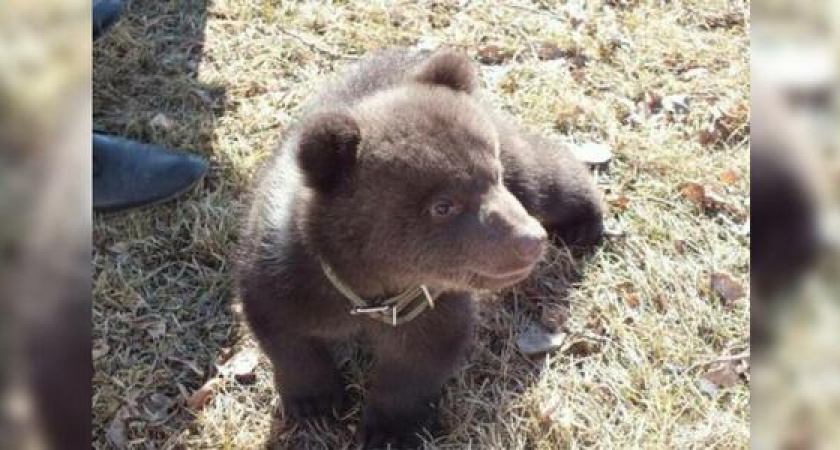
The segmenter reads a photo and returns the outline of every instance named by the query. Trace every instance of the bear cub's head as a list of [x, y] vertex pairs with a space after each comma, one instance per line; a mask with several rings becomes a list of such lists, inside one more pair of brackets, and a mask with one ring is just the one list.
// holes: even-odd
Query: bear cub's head
[[350, 109], [321, 111], [304, 120], [296, 141], [296, 157], [310, 195], [303, 216], [308, 243], [320, 258], [340, 271], [359, 271], [383, 286], [398, 288], [422, 283], [441, 289], [498, 289], [525, 279], [542, 255], [547, 235], [540, 223], [528, 213], [503, 183], [503, 169], [499, 155], [499, 137], [491, 119], [476, 99], [477, 73], [468, 58], [452, 51], [441, 51], [431, 56], [407, 76], [404, 83], [365, 98]]

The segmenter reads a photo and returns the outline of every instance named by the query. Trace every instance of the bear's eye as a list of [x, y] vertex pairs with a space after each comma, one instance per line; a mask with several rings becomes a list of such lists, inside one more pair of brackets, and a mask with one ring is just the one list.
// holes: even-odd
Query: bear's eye
[[450, 199], [444, 198], [436, 201], [430, 206], [429, 211], [432, 217], [437, 218], [444, 218], [453, 216], [457, 214], [460, 210], [460, 206]]

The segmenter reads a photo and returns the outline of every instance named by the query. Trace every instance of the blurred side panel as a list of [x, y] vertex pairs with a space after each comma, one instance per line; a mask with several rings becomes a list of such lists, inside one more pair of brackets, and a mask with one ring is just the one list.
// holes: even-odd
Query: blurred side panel
[[840, 152], [840, 108], [838, 104], [840, 41], [838, 31], [840, 1], [754, 1], [751, 34], [752, 112], [751, 129], [752, 173], [752, 340], [753, 352], [752, 401], [753, 447], [764, 449], [787, 448], [840, 448], [840, 339]]
[[73, 449], [90, 448], [91, 355], [90, 340], [90, 195], [91, 173], [90, 140], [91, 118], [90, 86], [91, 2], [8, 0], [0, 3], [0, 218], [0, 360], [0, 448], [40, 448]]

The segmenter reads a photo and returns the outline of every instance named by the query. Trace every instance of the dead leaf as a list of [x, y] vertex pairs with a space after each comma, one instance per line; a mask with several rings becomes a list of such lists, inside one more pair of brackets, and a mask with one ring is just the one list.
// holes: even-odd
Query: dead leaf
[[553, 421], [553, 417], [563, 401], [559, 397], [555, 397], [541, 408], [538, 414], [539, 421], [541, 425], [545, 426], [550, 425]]
[[626, 295], [625, 294], [624, 300], [626, 304], [632, 308], [636, 308], [638, 307], [640, 302], [639, 297], [639, 295], [635, 293], [630, 293]]
[[198, 411], [204, 408], [211, 400], [215, 389], [222, 381], [218, 378], [214, 378], [209, 380], [200, 388], [193, 393], [188, 400], [187, 403], [188, 408], [194, 411]]
[[706, 128], [700, 131], [698, 139], [701, 145], [708, 147], [718, 142], [721, 138], [721, 134], [713, 127], [709, 128]]
[[599, 344], [590, 340], [582, 339], [574, 342], [565, 349], [565, 353], [578, 357], [585, 357], [599, 352], [601, 348]]
[[693, 203], [701, 207], [706, 211], [711, 212], [725, 210], [734, 214], [740, 214], [739, 209], [730, 202], [725, 196], [721, 189], [711, 185], [702, 185], [694, 182], [684, 183], [680, 191], [682, 195]]
[[667, 311], [667, 305], [668, 307], [667, 299], [664, 294], [659, 293], [653, 297], [653, 301], [656, 308], [659, 313], [663, 313]]
[[685, 255], [687, 247], [687, 245], [685, 241], [680, 239], [678, 239], [674, 241], [674, 247], [677, 253], [681, 255]]
[[709, 381], [704, 378], [699, 378], [696, 383], [699, 390], [704, 393], [711, 397], [713, 397], [717, 394], [718, 390], [718, 386], [715, 384]]
[[163, 113], [158, 113], [150, 120], [149, 124], [154, 128], [165, 130], [170, 130], [174, 126], [174, 122], [170, 119]]
[[630, 282], [623, 282], [618, 284], [615, 289], [624, 300], [626, 304], [632, 308], [638, 307], [640, 302], [640, 298], [636, 292], [635, 286]]
[[233, 356], [222, 366], [218, 368], [220, 375], [224, 377], [231, 377], [243, 384], [248, 384], [253, 383], [256, 379], [255, 370], [259, 361], [259, 351], [255, 348], [247, 348], [240, 351]]
[[662, 110], [663, 106], [663, 97], [657, 93], [651, 92], [646, 92], [644, 95], [644, 100], [645, 112], [649, 115], [653, 115], [658, 113]]
[[630, 202], [629, 198], [624, 195], [625, 194], [620, 194], [620, 195], [608, 197], [607, 201], [611, 206], [615, 208], [619, 211], [626, 211], [628, 208]]
[[159, 320], [151, 323], [147, 325], [146, 330], [150, 336], [154, 339], [158, 339], [166, 334], [166, 324], [163, 320]]
[[552, 60], [559, 59], [565, 56], [566, 52], [554, 43], [549, 41], [542, 43], [542, 44], [537, 51], [537, 55], [540, 60]]
[[481, 64], [496, 65], [501, 64], [511, 57], [511, 53], [496, 45], [491, 44], [480, 47], [477, 52], [478, 60]]
[[558, 130], [562, 132], [567, 132], [573, 129], [575, 125], [585, 120], [586, 115], [586, 111], [581, 105], [564, 105], [555, 116], [555, 124]]
[[745, 23], [745, 19], [743, 14], [739, 12], [730, 12], [725, 14], [705, 17], [703, 28], [711, 30], [721, 28], [730, 28], [744, 26]]
[[127, 426], [126, 422], [130, 416], [130, 411], [128, 406], [123, 406], [115, 414], [110, 424], [106, 433], [107, 438], [115, 448], [120, 449], [128, 448]]
[[735, 386], [739, 380], [739, 376], [730, 363], [727, 362], [718, 364], [704, 374], [702, 375], [702, 379], [711, 383], [717, 388], [729, 388]]
[[736, 183], [741, 179], [740, 174], [736, 171], [731, 169], [723, 172], [719, 175], [719, 180], [724, 184], [728, 185], [732, 185]]
[[684, 184], [680, 191], [683, 196], [692, 202], [698, 205], [703, 205], [706, 197], [705, 189], [703, 185], [692, 182]]
[[721, 301], [724, 306], [729, 306], [745, 296], [745, 290], [731, 275], [721, 272], [716, 272], [711, 275], [711, 289], [720, 297]]
[[93, 341], [92, 350], [92, 356], [93, 360], [97, 360], [105, 356], [110, 352], [110, 348], [106, 341], [102, 339], [97, 339]]
[[578, 145], [570, 145], [569, 147], [574, 156], [579, 160], [590, 165], [600, 165], [608, 163], [612, 158], [612, 151], [608, 145], [596, 143], [586, 143]]
[[169, 416], [169, 412], [176, 402], [173, 398], [161, 393], [155, 393], [150, 395], [144, 406], [147, 418], [152, 422], [160, 422], [166, 420]]
[[127, 252], [129, 248], [129, 244], [127, 242], [121, 241], [122, 242], [117, 242], [113, 244], [109, 247], [108, 248], [109, 251], [116, 255], [123, 254]]
[[549, 333], [533, 323], [517, 336], [516, 340], [517, 346], [522, 353], [529, 356], [534, 355], [541, 354], [561, 347], [567, 336], [563, 333]]

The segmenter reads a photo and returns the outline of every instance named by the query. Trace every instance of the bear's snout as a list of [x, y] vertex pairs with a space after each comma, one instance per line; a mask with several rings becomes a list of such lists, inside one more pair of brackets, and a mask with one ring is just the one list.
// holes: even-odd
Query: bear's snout
[[543, 228], [539, 226], [525, 232], [513, 238], [513, 244], [514, 252], [523, 262], [532, 263], [540, 258], [545, 247], [547, 238], [547, 234]]
[[481, 220], [488, 240], [486, 244], [487, 254], [478, 263], [477, 273], [483, 277], [495, 280], [505, 280], [505, 285], [518, 281], [526, 277], [540, 259], [547, 244], [547, 233], [540, 223], [534, 217], [530, 216], [520, 202], [503, 186], [491, 191], [484, 201], [482, 207]]

